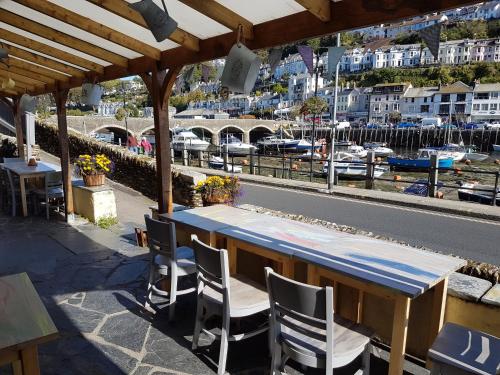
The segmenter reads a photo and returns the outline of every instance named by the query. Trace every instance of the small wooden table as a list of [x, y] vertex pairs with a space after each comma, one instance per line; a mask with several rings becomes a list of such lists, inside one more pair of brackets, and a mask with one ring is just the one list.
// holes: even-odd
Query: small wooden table
[[60, 166], [45, 162], [38, 162], [37, 166], [28, 166], [26, 162], [22, 162], [6, 163], [2, 164], [4, 168], [9, 170], [19, 176], [20, 184], [20, 190], [22, 206], [23, 216], [27, 216], [27, 208], [26, 191], [25, 180], [29, 178], [42, 177], [46, 174], [52, 172], [57, 172], [62, 170]]
[[37, 345], [58, 338], [58, 331], [26, 273], [0, 277], [0, 366], [11, 363], [14, 375], [36, 375], [40, 374]]
[[429, 347], [443, 325], [448, 276], [466, 263], [460, 259], [412, 248], [389, 242], [332, 230], [318, 226], [268, 215], [261, 214], [232, 207], [219, 205], [210, 207], [199, 208], [162, 216], [181, 226], [183, 230], [193, 233], [200, 231], [211, 241], [206, 241], [213, 244], [216, 238], [224, 238], [227, 246], [231, 273], [236, 273], [237, 256], [238, 250], [246, 250], [282, 263], [282, 274], [294, 278], [294, 262], [303, 262], [307, 264], [307, 282], [318, 286], [321, 277], [333, 281], [335, 285], [344, 285], [358, 290], [358, 305], [355, 318], [359, 322], [362, 316], [363, 302], [363, 293], [369, 293], [394, 302], [389, 375], [402, 374], [403, 368], [411, 300], [433, 289], [432, 314], [429, 318]]

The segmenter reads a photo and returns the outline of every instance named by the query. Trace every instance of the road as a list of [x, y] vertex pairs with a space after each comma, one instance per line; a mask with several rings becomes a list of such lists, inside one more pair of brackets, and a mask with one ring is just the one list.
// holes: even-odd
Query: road
[[266, 186], [247, 183], [243, 183], [243, 194], [239, 202], [251, 204], [282, 211], [320, 219], [351, 226], [402, 241], [415, 246], [421, 246], [447, 254], [452, 254], [473, 260], [495, 264], [500, 264], [500, 223], [496, 222], [391, 205], [329, 196], [322, 194]]

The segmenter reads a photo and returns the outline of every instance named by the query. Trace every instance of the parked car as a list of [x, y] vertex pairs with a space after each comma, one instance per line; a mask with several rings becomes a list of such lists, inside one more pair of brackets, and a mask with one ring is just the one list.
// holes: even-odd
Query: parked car
[[416, 128], [417, 126], [417, 124], [409, 122], [401, 122], [395, 127], [398, 129], [403, 129]]
[[369, 129], [378, 129], [389, 128], [389, 125], [385, 124], [367, 124], [366, 128]]
[[486, 129], [490, 130], [493, 129], [500, 129], [500, 122], [493, 122], [495, 123], [491, 123], [486, 126]]
[[444, 124], [439, 128], [444, 129], [458, 129], [457, 125], [453, 124]]
[[429, 117], [425, 118], [422, 118], [421, 122], [420, 123], [420, 127], [423, 129], [436, 129], [434, 128], [439, 127], [442, 125], [442, 121], [440, 117]]

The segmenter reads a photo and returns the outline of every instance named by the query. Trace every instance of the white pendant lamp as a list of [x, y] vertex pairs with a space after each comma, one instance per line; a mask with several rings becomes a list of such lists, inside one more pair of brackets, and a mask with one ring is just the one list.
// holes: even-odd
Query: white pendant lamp
[[151, 31], [157, 42], [161, 42], [169, 37], [176, 29], [178, 25], [176, 21], [171, 18], [168, 13], [166, 7], [164, 0], [162, 2], [164, 9], [163, 11], [153, 0], [141, 0], [141, 1], [134, 3], [128, 5], [141, 14], [149, 29]]

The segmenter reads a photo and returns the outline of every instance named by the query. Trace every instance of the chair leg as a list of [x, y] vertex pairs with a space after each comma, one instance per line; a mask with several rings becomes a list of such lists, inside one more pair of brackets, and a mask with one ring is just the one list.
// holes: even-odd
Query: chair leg
[[282, 363], [281, 358], [281, 346], [278, 342], [273, 342], [271, 366], [271, 375], [280, 375], [283, 367], [284, 367], [284, 363]]
[[172, 322], [175, 316], [175, 311], [177, 296], [177, 285], [178, 279], [176, 266], [172, 264], [171, 269], [171, 280], [170, 293], [169, 300], [170, 298], [169, 311], [169, 321]]
[[192, 350], [196, 350], [198, 346], [199, 341], [199, 337], [201, 333], [203, 322], [203, 305], [201, 301], [199, 296], [198, 295], [197, 302], [197, 308], [196, 312], [195, 325], [192, 342]]
[[46, 198], [46, 216], [47, 220], [50, 220], [50, 202], [49, 198]]
[[149, 309], [152, 295], [153, 291], [153, 285], [155, 274], [155, 268], [152, 260], [150, 263], [150, 269], [149, 274], [148, 285], [146, 294], [145, 307], [147, 309]]
[[362, 374], [365, 375], [369, 375], [370, 372], [371, 346], [369, 343], [368, 346], [367, 344], [363, 353], [362, 362]]
[[230, 326], [230, 322], [229, 311], [224, 311], [220, 341], [221, 341], [220, 346], [218, 369], [217, 375], [224, 375], [225, 373], [227, 359], [228, 347], [228, 342]]

